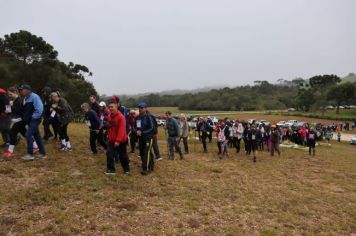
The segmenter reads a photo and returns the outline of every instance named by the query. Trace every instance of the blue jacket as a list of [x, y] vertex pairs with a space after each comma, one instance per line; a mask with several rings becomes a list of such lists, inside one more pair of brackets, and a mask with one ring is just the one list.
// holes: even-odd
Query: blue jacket
[[142, 136], [138, 138], [142, 141], [146, 141], [153, 138], [154, 134], [155, 127], [154, 126], [153, 119], [150, 114], [146, 113], [146, 114], [142, 116], [140, 114], [136, 119], [136, 130], [138, 130], [142, 131]]
[[85, 113], [85, 120], [90, 130], [99, 130], [101, 127], [101, 123], [102, 123], [96, 112], [92, 109], [89, 110], [89, 111]]
[[36, 94], [32, 92], [27, 96], [25, 97], [24, 102], [24, 120], [26, 123], [30, 123], [32, 119], [35, 120], [41, 119], [41, 118], [43, 111], [43, 104], [39, 96]]

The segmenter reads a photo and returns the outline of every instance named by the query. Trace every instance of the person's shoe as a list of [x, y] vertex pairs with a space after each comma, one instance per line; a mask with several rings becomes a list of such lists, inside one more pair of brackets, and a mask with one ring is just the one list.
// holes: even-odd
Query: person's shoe
[[11, 152], [9, 151], [7, 151], [3, 153], [3, 158], [5, 159], [9, 159], [15, 155]]
[[45, 159], [48, 157], [44, 154], [38, 153], [39, 154], [35, 154], [35, 158], [40, 159]]
[[39, 152], [39, 148], [33, 148], [33, 153], [35, 153]]
[[106, 175], [111, 176], [116, 175], [116, 172], [113, 170], [107, 170], [103, 173]]
[[35, 159], [33, 155], [29, 154], [26, 154], [26, 155], [21, 158], [21, 159], [26, 161], [30, 161]]
[[67, 146], [66, 151], [72, 152], [70, 151], [73, 151], [72, 147], [68, 148]]
[[125, 171], [124, 174], [126, 175], [130, 175], [130, 171]]
[[61, 145], [60, 147], [60, 151], [67, 151], [67, 147], [65, 145]]
[[164, 160], [162, 159], [164, 158], [160, 157], [156, 159], [157, 161]]
[[146, 176], [148, 175], [148, 172], [144, 170], [142, 172], [141, 170], [141, 175]]

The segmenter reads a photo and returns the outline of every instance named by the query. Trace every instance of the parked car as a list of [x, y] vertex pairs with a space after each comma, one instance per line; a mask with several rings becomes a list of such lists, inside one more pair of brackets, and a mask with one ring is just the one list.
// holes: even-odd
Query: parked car
[[330, 105], [325, 107], [327, 108], [325, 109], [330, 110], [334, 110], [335, 108], [335, 107]]
[[284, 124], [290, 127], [296, 124], [297, 123], [299, 122], [296, 120], [290, 120], [288, 121]]
[[275, 125], [280, 126], [285, 126], [286, 122], [287, 121], [280, 121]]
[[297, 110], [294, 108], [288, 108], [287, 112], [288, 111], [289, 112], [293, 112]]
[[246, 121], [250, 124], [252, 124], [256, 122], [256, 120], [254, 119], [249, 119]]
[[160, 119], [155, 120], [157, 121], [158, 126], [165, 126], [166, 124], [166, 120]]
[[356, 145], [356, 136], [353, 136], [350, 141], [350, 144]]

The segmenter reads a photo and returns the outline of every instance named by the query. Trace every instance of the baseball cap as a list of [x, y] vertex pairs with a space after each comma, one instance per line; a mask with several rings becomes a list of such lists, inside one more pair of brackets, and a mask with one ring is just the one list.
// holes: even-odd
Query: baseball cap
[[99, 106], [104, 107], [106, 107], [106, 103], [103, 101], [102, 100], [99, 104]]
[[32, 90], [31, 86], [27, 84], [23, 84], [25, 85], [21, 85], [18, 89], [19, 90], [27, 90], [25, 89], [29, 90]]
[[138, 104], [138, 108], [147, 108], [147, 104], [144, 102], [142, 102]]

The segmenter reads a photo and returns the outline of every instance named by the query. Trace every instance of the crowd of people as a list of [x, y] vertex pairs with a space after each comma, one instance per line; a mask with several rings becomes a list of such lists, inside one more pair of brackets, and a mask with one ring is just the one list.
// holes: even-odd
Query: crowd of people
[[[309, 155], [315, 155], [316, 140], [323, 138], [329, 141], [332, 137], [334, 127], [322, 127], [316, 128], [305, 125], [301, 127], [285, 127], [254, 122], [250, 123], [242, 120], [231, 120], [227, 118], [220, 120], [215, 124], [208, 118], [199, 117], [194, 130], [190, 127], [187, 117], [182, 113], [176, 120], [171, 111], [166, 111], [165, 116], [166, 120], [165, 135], [167, 143], [168, 159], [174, 161], [176, 152], [181, 160], [191, 151], [188, 140], [193, 138], [190, 134], [194, 133], [193, 145], [195, 150], [196, 141], [201, 143], [204, 153], [208, 153], [208, 144], [216, 137], [218, 155], [220, 159], [228, 157], [230, 149], [240, 155], [242, 140], [244, 145], [244, 154], [252, 157], [252, 161], [257, 162], [258, 151], [267, 151], [272, 156], [281, 154], [279, 147], [281, 141], [288, 141], [309, 147]], [[68, 152], [72, 151], [72, 146], [68, 132], [68, 127], [74, 118], [74, 112], [65, 98], [57, 91], [53, 91], [48, 87], [43, 88], [40, 95], [33, 92], [30, 85], [25, 84], [17, 88], [13, 87], [6, 90], [0, 88], [0, 129], [4, 142], [3, 147], [8, 149], [2, 154], [5, 159], [11, 159], [14, 155], [16, 146], [19, 142], [21, 136], [26, 139], [27, 150], [22, 160], [46, 159], [47, 155], [44, 142], [50, 139], [58, 140], [60, 144], [59, 151]], [[125, 174], [130, 174], [130, 163], [127, 149], [134, 154], [138, 148], [142, 163], [141, 175], [146, 175], [154, 171], [155, 161], [162, 159], [158, 143], [158, 125], [155, 116], [149, 112], [146, 102], [138, 103], [138, 111], [128, 109], [121, 104], [119, 98], [115, 96], [111, 97], [109, 101], [102, 101], [98, 102], [96, 97], [92, 95], [81, 106], [84, 120], [89, 130], [89, 146], [93, 155], [98, 155], [98, 147], [106, 152], [107, 164], [105, 174], [110, 175], [116, 174], [115, 163], [120, 163]], [[41, 136], [39, 127], [42, 122], [43, 128], [43, 136]]]

